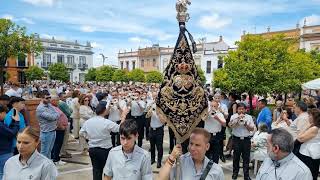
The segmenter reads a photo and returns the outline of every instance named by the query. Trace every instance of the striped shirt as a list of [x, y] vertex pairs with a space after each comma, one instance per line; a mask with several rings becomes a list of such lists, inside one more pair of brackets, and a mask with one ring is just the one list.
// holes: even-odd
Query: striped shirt
[[36, 111], [36, 115], [39, 122], [41, 132], [50, 132], [55, 130], [57, 126], [57, 121], [59, 117], [59, 114], [54, 108], [51, 104], [46, 104], [40, 103], [37, 108]]

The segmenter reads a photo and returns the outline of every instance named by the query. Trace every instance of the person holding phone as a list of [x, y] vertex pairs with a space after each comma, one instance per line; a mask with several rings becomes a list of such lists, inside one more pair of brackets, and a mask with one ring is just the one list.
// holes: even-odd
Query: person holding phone
[[[25, 107], [24, 101], [26, 101], [23, 98], [19, 97], [11, 97], [11, 98], [9, 103], [12, 108], [7, 114], [5, 117], [4, 122], [4, 123], [6, 126], [10, 126], [13, 120], [12, 117], [15, 116], [19, 116], [19, 131], [23, 130], [26, 126], [26, 122], [24, 117], [22, 113], [21, 112]], [[14, 155], [18, 154], [18, 152], [16, 148], [16, 137], [15, 139], [14, 137], [13, 142]]]
[[0, 179], [2, 179], [3, 174], [3, 170], [5, 163], [9, 158], [13, 156], [13, 140], [16, 135], [17, 135], [19, 128], [19, 121], [20, 119], [18, 113], [15, 114], [15, 116], [11, 116], [12, 120], [10, 125], [8, 126], [7, 127], [4, 123], [4, 119], [6, 115], [6, 107], [2, 105], [0, 105]]

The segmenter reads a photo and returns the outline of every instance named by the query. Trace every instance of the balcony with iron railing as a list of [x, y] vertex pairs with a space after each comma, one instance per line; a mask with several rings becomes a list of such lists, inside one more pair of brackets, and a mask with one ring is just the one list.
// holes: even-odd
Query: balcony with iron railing
[[72, 69], [72, 70], [76, 69], [76, 64], [74, 63], [69, 63], [65, 64], [65, 65], [67, 69]]
[[83, 63], [79, 63], [78, 65], [78, 69], [83, 70], [89, 69], [88, 68], [88, 64]]

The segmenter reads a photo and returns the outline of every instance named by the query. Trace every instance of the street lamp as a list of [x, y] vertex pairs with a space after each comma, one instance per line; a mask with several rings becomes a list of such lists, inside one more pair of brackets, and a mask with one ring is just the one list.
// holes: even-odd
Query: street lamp
[[104, 65], [105, 59], [109, 58], [108, 57], [101, 53], [99, 54], [102, 56], [103, 60], [103, 67]]

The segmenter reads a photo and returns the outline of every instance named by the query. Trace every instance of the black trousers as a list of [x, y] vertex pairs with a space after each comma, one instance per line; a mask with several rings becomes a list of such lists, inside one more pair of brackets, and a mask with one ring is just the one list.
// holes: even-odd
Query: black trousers
[[170, 142], [169, 140], [170, 145], [169, 143], [170, 148], [170, 152], [172, 152], [173, 149], [176, 144], [176, 140], [174, 134], [174, 133], [170, 127], [169, 128], [169, 136]]
[[233, 177], [237, 177], [239, 172], [239, 168], [240, 156], [241, 154], [243, 161], [243, 169], [244, 179], [248, 179], [249, 177], [249, 169], [250, 155], [251, 143], [250, 138], [239, 139], [241, 138], [234, 136], [233, 137], [233, 147], [234, 151], [233, 158]]
[[65, 131], [66, 130], [56, 130], [56, 137], [53, 148], [51, 152], [51, 157], [53, 161], [53, 162], [57, 162], [60, 161], [60, 155], [59, 157], [60, 151], [62, 147]]
[[150, 134], [149, 136], [150, 131], [149, 133], [150, 126], [151, 118], [147, 118], [145, 117], [146, 113], [144, 114], [145, 124], [145, 134], [146, 140], [149, 140]]
[[155, 148], [157, 148], [157, 153], [158, 151], [157, 158], [158, 162], [160, 162], [162, 161], [163, 153], [163, 142], [164, 132], [164, 128], [163, 126], [155, 129], [154, 129], [150, 127], [150, 132], [149, 130], [150, 136], [149, 141], [150, 139], [151, 156], [151, 161], [155, 161]]
[[110, 148], [108, 149], [96, 147], [94, 148], [89, 148], [89, 155], [91, 160], [93, 173], [93, 180], [102, 180], [103, 174], [103, 169], [105, 165], [106, 161], [108, 157], [109, 151], [112, 149]]
[[211, 133], [210, 146], [209, 150], [206, 152], [206, 156], [210, 159], [213, 160], [217, 165], [219, 161], [219, 159], [221, 148], [221, 143], [219, 142], [223, 141], [223, 137], [220, 136], [222, 135], [217, 134], [213, 136], [213, 134]]
[[[120, 144], [120, 135], [121, 134], [112, 132], [110, 133], [113, 147], [119, 146]], [[120, 124], [121, 121], [118, 121], [115, 123]]]
[[319, 172], [320, 159], [316, 159], [316, 160], [311, 158], [311, 157], [303, 155], [299, 153], [297, 156], [310, 170], [312, 174], [313, 178], [313, 180], [317, 180], [317, 179]]
[[142, 144], [144, 136], [145, 120], [146, 119], [142, 116], [136, 116], [138, 117], [134, 117], [132, 118], [136, 121], [138, 128], [138, 135], [139, 133], [138, 140], [138, 146], [141, 147], [142, 147]]

